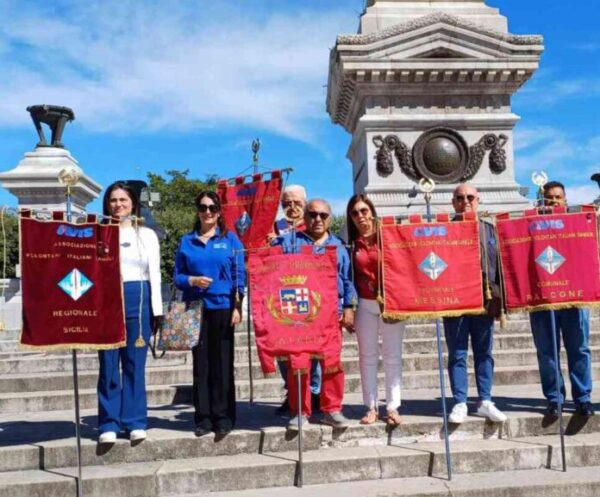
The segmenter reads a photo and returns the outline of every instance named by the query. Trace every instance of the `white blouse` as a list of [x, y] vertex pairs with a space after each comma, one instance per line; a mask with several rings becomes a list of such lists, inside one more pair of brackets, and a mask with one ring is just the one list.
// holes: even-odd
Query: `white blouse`
[[154, 317], [163, 315], [163, 309], [161, 291], [160, 252], [159, 242], [156, 233], [149, 228], [141, 226], [137, 228], [131, 227], [120, 228], [120, 262], [121, 274], [123, 282], [140, 281], [149, 281], [151, 290], [151, 304]]

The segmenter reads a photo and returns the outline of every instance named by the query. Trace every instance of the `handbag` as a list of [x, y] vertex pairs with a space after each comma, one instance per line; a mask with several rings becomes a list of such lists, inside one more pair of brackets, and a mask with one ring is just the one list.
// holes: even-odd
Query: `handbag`
[[203, 313], [203, 304], [202, 300], [187, 301], [182, 301], [175, 299], [172, 293], [159, 335], [157, 349], [162, 351], [173, 350], [178, 351], [189, 350], [198, 344]]

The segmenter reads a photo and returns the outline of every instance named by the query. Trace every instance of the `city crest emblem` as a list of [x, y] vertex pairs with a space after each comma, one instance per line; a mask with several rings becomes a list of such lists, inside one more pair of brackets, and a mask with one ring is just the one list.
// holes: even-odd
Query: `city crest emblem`
[[548, 274], [553, 275], [563, 264], [567, 260], [561, 254], [552, 247], [549, 244], [536, 259], [536, 263], [545, 270]]
[[318, 292], [309, 290], [304, 284], [309, 277], [302, 275], [281, 276], [279, 279], [283, 286], [279, 290], [277, 295], [273, 294], [267, 298], [267, 309], [272, 316], [278, 323], [291, 325], [296, 324], [304, 325], [314, 321], [318, 315], [321, 307], [321, 296]]

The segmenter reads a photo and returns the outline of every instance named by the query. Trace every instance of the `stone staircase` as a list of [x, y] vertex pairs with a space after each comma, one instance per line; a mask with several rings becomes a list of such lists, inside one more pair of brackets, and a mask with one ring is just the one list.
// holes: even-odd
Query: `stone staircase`
[[[80, 352], [78, 358], [82, 419], [82, 459], [85, 496], [139, 496], [174, 497], [226, 493], [230, 495], [322, 495], [341, 492], [350, 495], [447, 496], [561, 496], [569, 494], [586, 497], [600, 494], [600, 415], [586, 420], [572, 414], [572, 405], [567, 403], [565, 417], [568, 473], [561, 473], [558, 423], [543, 417], [545, 402], [541, 394], [536, 357], [526, 315], [516, 315], [495, 335], [495, 402], [510, 418], [503, 426], [472, 416], [461, 426], [450, 426], [454, 478], [448, 483], [446, 475], [435, 334], [433, 324], [409, 324], [405, 335], [404, 356], [402, 426], [390, 432], [382, 421], [368, 427], [357, 424], [362, 414], [356, 338], [346, 334], [343, 355], [347, 380], [344, 412], [354, 423], [343, 431], [319, 424], [318, 415], [304, 432], [304, 489], [292, 488], [299, 478], [297, 436], [286, 431], [286, 420], [274, 416], [274, 409], [282, 399], [281, 379], [262, 379], [255, 350], [252, 346], [255, 403], [249, 403], [249, 379], [247, 334], [242, 328], [236, 332], [236, 380], [238, 399], [238, 425], [227, 437], [194, 437], [191, 404], [191, 358], [189, 353], [168, 353], [163, 359], [148, 359], [147, 374], [150, 425], [147, 440], [133, 447], [124, 437], [105, 452], [96, 445], [96, 388], [97, 354]], [[71, 354], [19, 351], [17, 331], [0, 332], [0, 496], [76, 496], [76, 458], [73, 419]], [[592, 342], [594, 358], [600, 345], [600, 321], [594, 312]], [[594, 363], [594, 375], [597, 379], [600, 362]], [[471, 394], [476, 391], [471, 377]]]

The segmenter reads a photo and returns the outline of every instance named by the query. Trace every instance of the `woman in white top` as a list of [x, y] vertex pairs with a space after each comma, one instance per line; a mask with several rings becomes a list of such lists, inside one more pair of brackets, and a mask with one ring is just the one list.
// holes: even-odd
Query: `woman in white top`
[[116, 182], [109, 186], [104, 196], [103, 205], [104, 214], [120, 219], [120, 262], [126, 322], [126, 347], [99, 352], [100, 370], [97, 389], [98, 393], [98, 422], [100, 434], [99, 443], [114, 443], [117, 435], [122, 429], [128, 432], [131, 442], [146, 439], [147, 409], [145, 379], [145, 365], [151, 328], [158, 326], [163, 314], [161, 292], [160, 257], [159, 243], [155, 232], [132, 221], [131, 216], [140, 216], [139, 198], [134, 190], [124, 182]]

